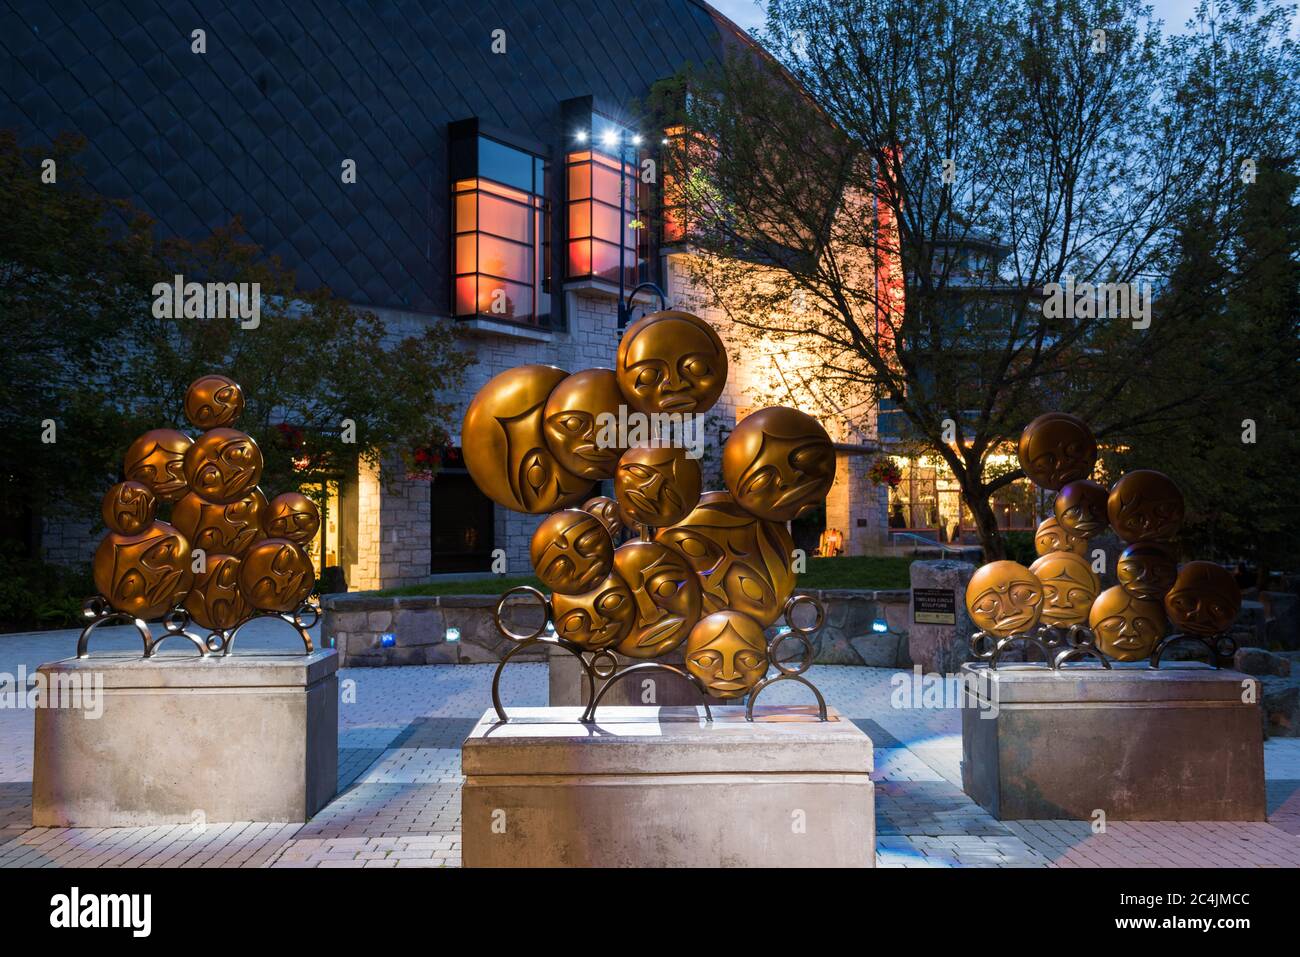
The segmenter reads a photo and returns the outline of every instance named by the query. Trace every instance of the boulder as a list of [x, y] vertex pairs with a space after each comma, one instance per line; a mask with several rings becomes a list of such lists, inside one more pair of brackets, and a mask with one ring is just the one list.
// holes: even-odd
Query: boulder
[[1238, 648], [1235, 654], [1233, 668], [1246, 674], [1261, 676], [1290, 676], [1293, 665], [1288, 658], [1271, 652], [1264, 648], [1250, 646]]

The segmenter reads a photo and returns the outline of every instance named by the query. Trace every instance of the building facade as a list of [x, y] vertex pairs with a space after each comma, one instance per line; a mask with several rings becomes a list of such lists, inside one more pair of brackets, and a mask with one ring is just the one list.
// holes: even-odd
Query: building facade
[[[690, 248], [640, 215], [659, 203], [658, 184], [642, 175], [664, 131], [643, 128], [635, 113], [655, 82], [751, 41], [734, 25], [700, 0], [453, 0], [444, 3], [232, 2], [198, 16], [163, 2], [45, 4], [13, 0], [0, 35], [4, 76], [0, 121], [30, 143], [72, 130], [85, 136], [87, 180], [99, 193], [126, 198], [155, 217], [166, 233], [196, 237], [239, 216], [253, 241], [294, 269], [303, 289], [322, 285], [383, 319], [395, 342], [439, 319], [453, 319], [460, 344], [477, 358], [456, 398], [461, 409], [492, 375], [525, 363], [547, 363], [572, 371], [613, 365], [620, 329], [619, 290], [657, 282], [671, 307], [693, 310], [713, 322], [729, 347], [732, 369], [726, 393], [708, 416], [703, 464], [708, 487], [719, 487], [719, 446], [739, 419], [759, 405], [781, 356], [737, 345], [725, 319], [690, 281]], [[315, 553], [320, 567], [338, 566], [352, 590], [412, 584], [437, 574], [488, 571], [503, 556], [507, 572], [526, 573], [528, 539], [540, 518], [506, 511], [481, 495], [464, 470], [457, 435], [432, 478], [392, 464], [330, 482], [329, 505]], [[876, 443], [874, 412], [849, 423], [821, 416], [839, 449], [837, 478], [824, 509], [793, 529], [797, 543], [813, 555], [826, 529], [835, 529], [844, 554], [868, 554], [888, 542], [888, 496], [865, 477]], [[53, 561], [83, 561], [95, 543], [89, 524], [71, 518], [46, 524], [44, 550]], [[633, 303], [636, 315], [657, 308], [657, 297], [642, 292]]]

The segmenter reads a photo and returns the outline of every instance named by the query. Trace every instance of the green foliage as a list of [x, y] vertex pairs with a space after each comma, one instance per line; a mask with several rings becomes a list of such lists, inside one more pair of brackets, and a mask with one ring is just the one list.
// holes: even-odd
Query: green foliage
[[[58, 185], [40, 184], [40, 159], [52, 150], [19, 149], [13, 133], [0, 133], [0, 280], [0, 423], [7, 440], [0, 450], [1, 504], [10, 515], [68, 510], [72, 514], [97, 515], [97, 499], [118, 474], [125, 448], [142, 430], [164, 426], [186, 428], [181, 403], [188, 383], [207, 371], [226, 374], [242, 385], [248, 406], [237, 426], [257, 439], [265, 459], [263, 486], [276, 493], [353, 472], [359, 463], [410, 457], [415, 448], [444, 442], [454, 406], [450, 399], [472, 357], [460, 349], [454, 329], [440, 322], [404, 338], [378, 317], [333, 296], [328, 289], [299, 290], [292, 272], [248, 240], [237, 220], [201, 239], [157, 238], [155, 224], [123, 203], [98, 197], [86, 187], [75, 161], [80, 142], [57, 142]], [[177, 274], [186, 282], [259, 283], [260, 324], [244, 329], [239, 319], [167, 317], [156, 307], [156, 285], [171, 284]], [[41, 441], [42, 422], [56, 423], [57, 442]]]
[[4, 632], [75, 626], [79, 623], [82, 600], [94, 592], [88, 569], [73, 571], [25, 557], [12, 544], [0, 550], [0, 630]]
[[1032, 564], [1037, 557], [1034, 542], [1034, 536], [1032, 532], [1020, 530], [1014, 530], [1001, 533], [1005, 543], [1006, 558], [1026, 566]]

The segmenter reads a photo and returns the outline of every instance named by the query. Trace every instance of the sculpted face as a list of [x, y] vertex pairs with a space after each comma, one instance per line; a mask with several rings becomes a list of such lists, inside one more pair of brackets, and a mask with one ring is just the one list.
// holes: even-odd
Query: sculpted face
[[972, 620], [980, 629], [999, 638], [1026, 632], [1038, 622], [1043, 606], [1043, 586], [1031, 571], [1018, 563], [1004, 560], [986, 564], [977, 570], [968, 584], [966, 592], [966, 605]]
[[1065, 485], [1058, 494], [1054, 502], [1055, 517], [1063, 530], [1074, 537], [1086, 539], [1101, 533], [1107, 528], [1107, 491], [1102, 485], [1088, 480], [1076, 480]]
[[146, 485], [133, 481], [123, 481], [112, 486], [105, 495], [102, 504], [102, 515], [105, 525], [110, 531], [125, 535], [137, 535], [150, 526], [156, 517], [157, 498]]
[[750, 691], [766, 674], [768, 664], [767, 647], [762, 626], [739, 611], [725, 610], [708, 615], [691, 629], [685, 652], [685, 664], [688, 671], [706, 685], [712, 695], [726, 699], [741, 697]]
[[1089, 625], [1094, 634], [1096, 646], [1106, 654], [1120, 661], [1137, 661], [1149, 656], [1165, 632], [1165, 614], [1160, 604], [1135, 598], [1118, 585], [1104, 590], [1094, 603], [1089, 616]]
[[1062, 529], [1057, 519], [1053, 516], [1045, 519], [1038, 527], [1035, 534], [1035, 552], [1040, 556], [1059, 551], [1069, 551], [1086, 557], [1088, 544], [1086, 538], [1077, 538]]
[[710, 325], [692, 314], [674, 311], [665, 311], [647, 315], [627, 328], [618, 346], [616, 370], [618, 384], [629, 405], [644, 413], [703, 413], [713, 406], [722, 392], [727, 376], [727, 356], [721, 341]]
[[1177, 573], [1176, 557], [1172, 548], [1159, 543], [1149, 542], [1130, 545], [1124, 549], [1117, 562], [1116, 575], [1119, 584], [1134, 597], [1146, 601], [1161, 602], [1174, 583]]
[[1072, 552], [1053, 552], [1041, 557], [1031, 565], [1029, 569], [1042, 584], [1044, 597], [1041, 620], [1051, 625], [1066, 626], [1086, 623], [1093, 602], [1101, 590], [1100, 579], [1086, 559]]
[[1164, 599], [1164, 607], [1174, 625], [1182, 632], [1211, 637], [1229, 630], [1236, 619], [1241, 603], [1240, 590], [1232, 575], [1219, 565], [1204, 561], [1192, 561], [1181, 567], [1173, 586]]
[[578, 595], [553, 594], [552, 598], [557, 636], [567, 639], [587, 650], [598, 650], [622, 641], [632, 628], [636, 613], [636, 607], [630, 589], [617, 574], [610, 574], [591, 591]]
[[634, 541], [616, 548], [614, 558], [615, 572], [628, 585], [636, 610], [633, 624], [627, 636], [618, 643], [617, 652], [632, 658], [654, 658], [680, 645], [698, 619], [701, 608], [701, 593], [698, 578], [680, 555], [663, 545], [653, 542]]
[[563, 469], [549, 448], [543, 434], [544, 407], [553, 389], [567, 376], [563, 370], [551, 366], [525, 365], [498, 374], [482, 387], [471, 402], [463, 419], [461, 441], [466, 466], [479, 489], [500, 505], [513, 510], [538, 515], [579, 504], [590, 494], [592, 482]]
[[753, 413], [740, 422], [725, 443], [722, 453], [722, 472], [727, 489], [740, 507], [760, 518], [780, 522], [792, 520], [822, 502], [834, 481], [836, 467], [834, 450], [828, 434], [814, 418], [794, 409], [771, 407]]
[[316, 505], [309, 497], [297, 492], [286, 492], [275, 497], [266, 508], [263, 524], [266, 534], [274, 538], [284, 538], [304, 546], [314, 539], [320, 527], [320, 514]]
[[93, 580], [98, 591], [107, 598], [113, 609], [145, 620], [159, 617], [174, 607], [190, 587], [193, 576], [190, 570], [190, 546], [182, 534], [170, 524], [155, 521], [140, 534], [129, 536], [114, 532], [108, 533], [97, 548], [92, 565]]
[[669, 526], [683, 519], [699, 501], [702, 480], [699, 462], [688, 457], [684, 448], [636, 448], [628, 450], [620, 459], [615, 477], [615, 496], [626, 515], [639, 524], [655, 527]]
[[144, 433], [132, 443], [125, 456], [124, 471], [127, 479], [138, 482], [148, 487], [160, 501], [171, 502], [179, 500], [188, 490], [183, 464], [185, 455], [194, 442], [186, 435], [173, 429], [155, 429]]
[[594, 516], [582, 510], [568, 509], [551, 513], [535, 530], [530, 543], [530, 559], [538, 578], [556, 594], [579, 595], [589, 591], [611, 574], [614, 552], [612, 541], [604, 525]]
[[184, 599], [184, 607], [199, 625], [214, 632], [229, 631], [248, 618], [254, 611], [238, 588], [238, 581], [241, 561], [238, 557], [226, 554], [209, 554], [206, 559], [206, 571], [195, 576], [194, 583]]
[[309, 558], [301, 546], [287, 539], [269, 538], [254, 544], [242, 558], [238, 578], [240, 591], [247, 602], [258, 610], [281, 612], [293, 611], [309, 596], [315, 584], [313, 567]]
[[616, 538], [624, 527], [617, 505], [613, 499], [603, 496], [596, 496], [582, 504], [582, 509], [596, 517], [606, 528], [612, 539]]
[[730, 609], [740, 612], [765, 627], [775, 622], [794, 589], [796, 577], [791, 568], [793, 542], [784, 525], [759, 519], [737, 506], [727, 493], [710, 492], [702, 496], [700, 504], [676, 525], [659, 530], [655, 539], [681, 553], [700, 578], [705, 614]]
[[222, 375], [210, 374], [196, 379], [188, 388], [184, 401], [184, 411], [189, 423], [204, 431], [214, 428], [231, 426], [241, 415], [245, 406], [245, 400], [241, 389], [234, 381]]
[[560, 466], [574, 475], [591, 480], [612, 479], [619, 458], [625, 450], [612, 444], [618, 439], [616, 429], [602, 428], [601, 418], [607, 414], [617, 420], [619, 408], [624, 402], [613, 371], [606, 369], [589, 369], [567, 376], [551, 392], [543, 411], [543, 434], [548, 448]]
[[1070, 482], [1086, 478], [1092, 473], [1097, 453], [1096, 441], [1087, 425], [1080, 419], [1067, 413], [1051, 412], [1039, 416], [1029, 423], [1021, 434], [1018, 450], [1020, 464], [1027, 477], [1038, 486], [1051, 490], [1059, 490]]
[[1108, 501], [1108, 515], [1110, 523], [1124, 542], [1159, 541], [1171, 539], [1176, 535], [1183, 521], [1185, 508], [1182, 493], [1172, 479], [1162, 473], [1151, 470], [1136, 470], [1121, 477], [1110, 490]]
[[260, 481], [263, 464], [262, 455], [258, 446], [250, 436], [236, 430], [224, 428], [215, 428], [205, 433], [186, 450], [184, 461], [184, 473], [190, 489], [210, 502], [225, 504], [234, 502], [248, 494]]
[[262, 523], [268, 506], [265, 496], [259, 488], [254, 487], [250, 493], [229, 504], [218, 504], [208, 501], [196, 493], [190, 492], [175, 505], [172, 515], [173, 524], [185, 535], [194, 549], [201, 549], [210, 554], [241, 555], [254, 542], [264, 537]]

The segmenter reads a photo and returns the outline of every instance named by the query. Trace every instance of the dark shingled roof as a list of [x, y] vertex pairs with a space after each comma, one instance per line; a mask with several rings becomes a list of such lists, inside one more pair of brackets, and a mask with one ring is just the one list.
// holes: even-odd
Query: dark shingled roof
[[[239, 215], [253, 240], [297, 270], [300, 286], [326, 285], [354, 303], [445, 313], [448, 228], [447, 123], [470, 117], [559, 148], [564, 141], [560, 101], [586, 95], [625, 106], [685, 63], [707, 63], [733, 35], [730, 23], [696, 0], [380, 0], [368, 3], [333, 0], [232, 0], [223, 4], [170, 1], [0, 0], [0, 126], [17, 129], [23, 143], [37, 143], [71, 129], [89, 141], [83, 158], [91, 185], [106, 195], [128, 198], [155, 217], [166, 232], [195, 238]], [[190, 35], [195, 28], [206, 29], [207, 54], [192, 54]], [[357, 184], [341, 183], [341, 161], [357, 161]], [[490, 52], [491, 33], [506, 30], [507, 55]]]

